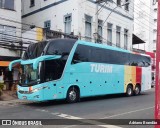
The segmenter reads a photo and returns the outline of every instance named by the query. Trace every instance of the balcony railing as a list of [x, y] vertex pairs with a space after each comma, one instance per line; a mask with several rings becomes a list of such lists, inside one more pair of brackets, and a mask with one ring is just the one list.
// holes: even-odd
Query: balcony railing
[[65, 38], [78, 39], [78, 36], [73, 35], [73, 33], [71, 34], [67, 34], [62, 32], [56, 31], [51, 30], [47, 29], [44, 28], [43, 33], [44, 31], [45, 38], [48, 39], [61, 38]]

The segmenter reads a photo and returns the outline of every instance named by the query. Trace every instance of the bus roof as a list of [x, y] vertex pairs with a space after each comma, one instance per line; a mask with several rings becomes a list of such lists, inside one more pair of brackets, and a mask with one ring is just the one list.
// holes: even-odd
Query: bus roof
[[78, 43], [81, 44], [82, 44], [90, 46], [97, 47], [101, 48], [114, 50], [119, 51], [130, 53], [132, 52], [130, 51], [116, 47], [111, 46], [102, 44], [95, 43], [83, 41], [82, 40], [78, 40]]
[[150, 57], [150, 56], [146, 54], [142, 54], [127, 50], [120, 48], [107, 45], [103, 44], [94, 43], [92, 42], [88, 42], [80, 40], [78, 40], [78, 44], [81, 44], [95, 47], [107, 49], [118, 51], [123, 52], [135, 54], [145, 56]]

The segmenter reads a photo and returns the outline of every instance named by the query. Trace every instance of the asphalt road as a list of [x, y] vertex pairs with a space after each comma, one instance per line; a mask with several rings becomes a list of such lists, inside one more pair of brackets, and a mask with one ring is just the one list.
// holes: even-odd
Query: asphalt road
[[[78, 124], [70, 125], [62, 125], [42, 126], [38, 126], [39, 128], [46, 127], [54, 127], [61, 128], [63, 127], [68, 128], [93, 127], [98, 128], [102, 127], [107, 128], [123, 128], [121, 127], [128, 128], [152, 128], [155, 126], [151, 125], [144, 125], [146, 126], [138, 125], [112, 125], [102, 124], [97, 121], [89, 120], [89, 124], [95, 124], [93, 125], [82, 125], [83, 124], [87, 122], [87, 119], [153, 119], [154, 117], [154, 88], [150, 90], [146, 92], [145, 92], [138, 96], [126, 97], [126, 96], [122, 94], [114, 95], [109, 95], [101, 97], [97, 97], [85, 98], [80, 101], [80, 102], [73, 104], [68, 104], [64, 101], [52, 101], [40, 103], [31, 103], [12, 105], [6, 105], [0, 106], [0, 119], [72, 119], [79, 120], [81, 125], [76, 125]], [[11, 126], [16, 128], [18, 127], [16, 126]]]

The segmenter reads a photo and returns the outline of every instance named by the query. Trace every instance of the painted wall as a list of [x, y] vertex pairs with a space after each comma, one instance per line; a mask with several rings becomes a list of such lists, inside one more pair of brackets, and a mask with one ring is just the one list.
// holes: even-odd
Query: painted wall
[[[51, 0], [46, 1], [40, 0], [35, 0], [35, 5], [34, 7], [30, 7], [30, 2], [25, 0], [22, 0], [22, 18], [23, 16], [22, 22], [25, 23], [32, 24], [40, 27], [44, 27], [44, 22], [48, 20], [51, 20], [51, 30], [61, 31], [64, 32], [64, 16], [68, 14], [72, 14], [71, 32], [72, 31], [76, 35], [80, 35], [85, 38], [85, 14], [92, 16], [92, 38], [94, 38], [94, 35], [96, 28], [96, 20], [95, 16], [96, 12], [96, 4], [93, 2], [96, 0], [55, 0], [51, 1]], [[124, 10], [124, 6], [120, 7], [117, 7], [114, 11], [109, 17], [105, 23], [103, 27], [103, 34], [104, 42], [106, 42], [107, 38], [107, 22], [111, 23], [113, 24], [112, 41], [113, 44], [116, 44], [116, 26], [120, 26], [121, 28], [121, 45], [123, 48], [124, 44], [124, 29], [128, 29], [129, 32], [128, 37], [128, 49], [132, 50], [132, 43], [133, 23], [133, 1], [131, 1], [130, 5], [129, 12]], [[105, 21], [108, 16], [113, 10], [116, 6], [116, 4], [107, 2], [109, 3], [105, 5], [105, 8], [101, 9], [98, 16], [99, 19]], [[124, 3], [124, 0], [122, 0], [122, 3]], [[94, 43], [94, 39], [92, 40]], [[101, 7], [100, 5], [99, 8]]]
[[[17, 37], [21, 37], [21, 27], [22, 25], [18, 23], [13, 22], [5, 20], [2, 20], [2, 18], [6, 18], [7, 19], [16, 21], [21, 23], [21, 0], [13, 0], [15, 1], [14, 6], [14, 10], [0, 9], [0, 25], [4, 25], [9, 26], [16, 27], [16, 35]], [[19, 56], [18, 53], [18, 52], [2, 48], [0, 48], [0, 55], [3, 56]], [[17, 38], [17, 40], [19, 40], [22, 38]]]

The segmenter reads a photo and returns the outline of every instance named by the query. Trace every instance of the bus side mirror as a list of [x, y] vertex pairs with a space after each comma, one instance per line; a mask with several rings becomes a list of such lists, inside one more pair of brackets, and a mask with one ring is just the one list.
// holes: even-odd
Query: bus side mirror
[[10, 62], [9, 67], [9, 71], [11, 71], [13, 66], [14, 66], [19, 63], [21, 63], [22, 60], [20, 59], [18, 60], [17, 60]]
[[39, 62], [47, 60], [58, 59], [62, 58], [61, 57], [61, 55], [43, 55], [45, 56], [41, 56], [35, 59], [34, 60], [33, 65], [33, 69], [35, 69], [35, 71], [38, 67]]

